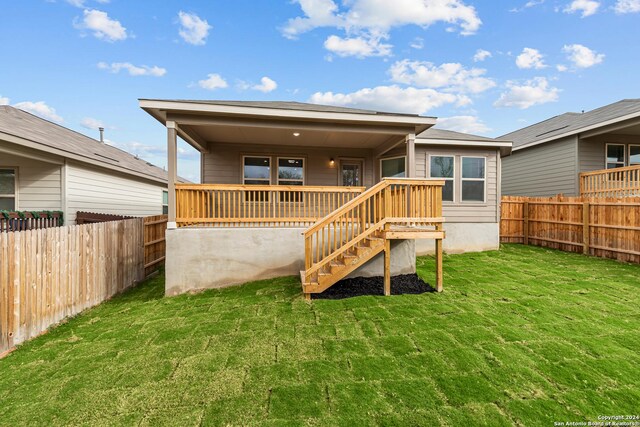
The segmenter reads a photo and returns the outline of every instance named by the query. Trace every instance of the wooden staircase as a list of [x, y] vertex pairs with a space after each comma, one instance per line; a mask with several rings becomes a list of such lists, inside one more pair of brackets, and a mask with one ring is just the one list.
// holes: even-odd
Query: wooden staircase
[[442, 188], [444, 181], [436, 180], [395, 178], [385, 179], [315, 223], [303, 233], [305, 241], [305, 269], [300, 272], [303, 291], [308, 300], [311, 293], [321, 293], [369, 261], [381, 252], [385, 252], [385, 295], [390, 293], [390, 275], [389, 260], [391, 239], [432, 238], [436, 240], [437, 269], [437, 289], [442, 290], [441, 260], [443, 232], [442, 227]]

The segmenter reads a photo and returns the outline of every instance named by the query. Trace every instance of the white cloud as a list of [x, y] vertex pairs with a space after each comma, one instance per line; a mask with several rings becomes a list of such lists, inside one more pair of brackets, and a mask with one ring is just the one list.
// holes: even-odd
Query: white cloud
[[476, 68], [467, 69], [462, 64], [456, 63], [447, 63], [437, 66], [429, 62], [417, 61], [404, 60], [396, 62], [388, 69], [393, 82], [427, 88], [442, 89], [447, 92], [470, 93], [479, 93], [487, 90], [495, 86], [495, 82], [492, 79], [485, 77], [486, 69]]
[[266, 76], [261, 78], [261, 83], [253, 86], [251, 88], [255, 90], [260, 91], [264, 93], [268, 93], [271, 92], [277, 88], [277, 83], [269, 77]]
[[118, 73], [122, 70], [126, 70], [131, 76], [148, 76], [161, 77], [165, 75], [167, 71], [167, 69], [156, 66], [151, 67], [144, 65], [140, 66], [136, 66], [132, 64], [127, 62], [121, 63], [113, 63], [109, 64], [104, 62], [101, 62], [96, 65], [100, 69], [107, 70], [113, 73]]
[[537, 49], [529, 48], [524, 48], [521, 54], [517, 56], [516, 60], [516, 64], [518, 68], [525, 69], [541, 69], [546, 67], [546, 64], [544, 63], [543, 56]]
[[460, 132], [474, 134], [485, 134], [492, 130], [476, 116], [466, 115], [457, 116], [438, 118], [436, 126], [438, 128]]
[[109, 17], [107, 13], [99, 10], [83, 10], [83, 21], [75, 23], [76, 28], [91, 31], [96, 38], [110, 42], [125, 40], [128, 36], [126, 29], [120, 22]]
[[85, 5], [85, 0], [66, 0], [67, 2], [68, 3], [76, 7], [83, 8]]
[[519, 84], [514, 81], [508, 81], [506, 84], [508, 91], [501, 94], [498, 100], [493, 103], [494, 107], [513, 107], [521, 109], [526, 109], [533, 106], [557, 101], [560, 90], [550, 86], [546, 78], [542, 77], [538, 77], [527, 81], [523, 84]]
[[391, 55], [391, 50], [393, 46], [391, 44], [383, 43], [382, 40], [387, 39], [387, 35], [375, 36], [372, 35], [342, 38], [335, 35], [330, 35], [324, 43], [324, 48], [341, 57], [353, 56], [359, 58], [363, 58], [373, 56], [387, 56]]
[[409, 44], [411, 48], [419, 50], [424, 48], [424, 39], [420, 37], [415, 37], [413, 41]]
[[526, 9], [534, 7], [543, 4], [545, 0], [529, 0], [528, 2], [524, 4], [521, 8], [513, 8], [509, 11], [512, 12], [521, 12], [525, 10]]
[[566, 65], [562, 64], [557, 64], [556, 67], [557, 71], [561, 72], [565, 72], [568, 71], [568, 67]]
[[206, 79], [198, 81], [199, 86], [204, 89], [213, 90], [223, 88], [227, 88], [228, 84], [225, 79], [224, 79], [218, 74], [208, 74]]
[[178, 14], [179, 20], [181, 27], [179, 31], [180, 37], [186, 42], [193, 45], [205, 45], [209, 32], [213, 27], [205, 20], [193, 13], [189, 13], [181, 11]]
[[467, 105], [471, 102], [469, 98], [463, 95], [439, 92], [433, 89], [422, 89], [410, 87], [402, 88], [396, 85], [390, 86], [380, 86], [372, 88], [366, 88], [349, 93], [317, 92], [310, 97], [309, 102], [330, 105], [369, 109], [380, 111], [412, 113], [421, 114], [446, 104], [455, 104], [459, 106]]
[[617, 1], [614, 7], [615, 12], [621, 14], [632, 13], [636, 13], [640, 12], [640, 0], [617, 0]]
[[[301, 8], [304, 15], [290, 19], [281, 30], [285, 37], [293, 39], [304, 33], [320, 27], [331, 27], [344, 30], [347, 37], [341, 38], [335, 35], [330, 41], [343, 50], [360, 52], [361, 56], [373, 56], [361, 54], [364, 52], [377, 52], [377, 56], [385, 56], [392, 46], [380, 44], [380, 40], [387, 39], [392, 28], [408, 25], [416, 25], [424, 28], [439, 22], [448, 24], [447, 31], [455, 31], [457, 27], [462, 35], [469, 35], [477, 32], [482, 23], [474, 7], [466, 4], [461, 0], [438, 0], [434, 1], [416, 0], [399, 0], [394, 2], [377, 0], [351, 0], [341, 2], [342, 8], [333, 0], [294, 0]], [[345, 41], [359, 46], [344, 48]]]
[[563, 46], [563, 52], [567, 53], [567, 58], [578, 68], [588, 68], [603, 62], [605, 55], [596, 52], [583, 45], [577, 44]]
[[86, 117], [82, 119], [80, 123], [82, 127], [92, 130], [96, 130], [100, 128], [104, 128], [105, 126], [103, 122], [97, 119], [89, 117]]
[[492, 53], [489, 51], [482, 49], [478, 49], [474, 55], [473, 57], [473, 61], [476, 62], [481, 62], [487, 59], [492, 57]]
[[23, 110], [51, 121], [60, 123], [64, 121], [62, 117], [57, 114], [55, 109], [49, 106], [43, 101], [33, 102], [29, 101], [25, 101], [12, 105], [16, 108]]
[[11, 100], [7, 97], [4, 97], [0, 95], [0, 106], [3, 105], [9, 105], [10, 101]]
[[566, 13], [581, 13], [581, 17], [586, 17], [595, 14], [600, 6], [600, 2], [593, 0], [573, 0], [570, 4], [565, 7], [563, 11]]

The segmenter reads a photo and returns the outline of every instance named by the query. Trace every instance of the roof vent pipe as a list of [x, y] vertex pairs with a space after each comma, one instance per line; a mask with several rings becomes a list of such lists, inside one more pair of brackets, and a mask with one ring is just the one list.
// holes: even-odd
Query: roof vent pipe
[[100, 138], [99, 139], [101, 143], [104, 143], [104, 129], [103, 127], [99, 127]]

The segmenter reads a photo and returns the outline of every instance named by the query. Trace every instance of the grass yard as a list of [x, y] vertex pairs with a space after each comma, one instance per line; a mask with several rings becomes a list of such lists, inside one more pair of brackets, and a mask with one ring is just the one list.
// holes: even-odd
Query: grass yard
[[[123, 295], [86, 312], [19, 348], [0, 362], [0, 425], [339, 425], [348, 426], [371, 425], [533, 425], [552, 426], [554, 421], [595, 421], [601, 415], [640, 415], [640, 266], [531, 247], [507, 245], [501, 251], [445, 257], [445, 293], [304, 302], [297, 278], [289, 277], [192, 295], [163, 299], [163, 278], [157, 277]], [[432, 282], [432, 258], [418, 258], [419, 275]]]

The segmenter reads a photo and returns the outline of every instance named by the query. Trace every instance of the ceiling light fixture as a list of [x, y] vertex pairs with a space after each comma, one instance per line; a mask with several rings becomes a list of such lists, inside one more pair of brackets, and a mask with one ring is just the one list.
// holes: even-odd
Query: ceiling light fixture
[[300, 136], [300, 133], [299, 132], [295, 132], [294, 131], [293, 136], [296, 137]]

